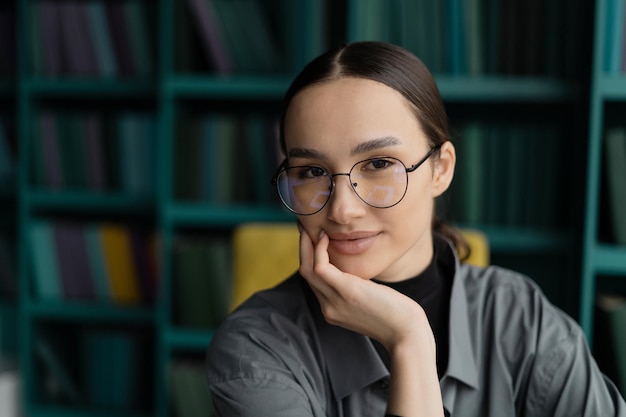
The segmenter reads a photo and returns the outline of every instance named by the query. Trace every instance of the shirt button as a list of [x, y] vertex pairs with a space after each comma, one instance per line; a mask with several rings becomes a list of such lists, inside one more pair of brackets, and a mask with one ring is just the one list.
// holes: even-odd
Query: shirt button
[[387, 390], [389, 387], [389, 378], [384, 378], [380, 380], [380, 387], [385, 390]]

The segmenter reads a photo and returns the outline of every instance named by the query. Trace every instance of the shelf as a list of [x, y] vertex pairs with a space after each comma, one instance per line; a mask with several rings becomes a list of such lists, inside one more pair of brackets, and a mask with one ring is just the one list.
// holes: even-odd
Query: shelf
[[463, 227], [478, 229], [484, 232], [487, 236], [491, 252], [505, 252], [528, 253], [538, 252], [541, 253], [566, 253], [572, 246], [571, 240], [566, 232], [550, 231], [545, 231], [534, 229], [515, 227], [504, 227], [473, 225], [462, 226]]
[[601, 273], [617, 275], [626, 275], [626, 246], [619, 246], [604, 244], [598, 244], [591, 252], [590, 259], [594, 269], [597, 273]]
[[165, 215], [173, 225], [198, 225], [231, 227], [240, 223], [257, 221], [262, 222], [271, 222], [294, 221], [295, 217], [281, 209], [264, 206], [236, 205], [224, 205], [220, 206], [200, 203], [170, 203], [165, 210]]
[[289, 77], [237, 76], [177, 76], [165, 82], [164, 87], [168, 93], [189, 98], [196, 97], [209, 99], [214, 98], [221, 98], [234, 99], [238, 98], [280, 100], [288, 88], [290, 81]]
[[115, 410], [98, 410], [91, 407], [87, 408], [83, 407], [65, 407], [54, 405], [41, 404], [39, 405], [30, 405], [26, 411], [29, 417], [148, 417], [152, 413], [144, 412], [135, 412]]
[[626, 100], [626, 76], [599, 76], [596, 80], [596, 88], [597, 94], [599, 94], [601, 98], [609, 100]]
[[214, 333], [214, 329], [206, 330], [202, 330], [182, 329], [172, 328], [165, 334], [166, 344], [170, 350], [206, 350], [208, 347], [213, 337]]
[[[474, 77], [434, 75], [444, 101], [497, 102], [503, 101], [558, 102], [568, 101], [576, 99], [580, 92], [573, 84], [562, 80], [513, 77]], [[215, 76], [182, 76], [178, 75], [165, 82], [165, 88], [168, 93], [175, 95], [189, 97], [216, 98], [238, 98], [279, 100], [283, 97], [291, 81], [289, 77]]]
[[40, 96], [57, 96], [77, 98], [85, 98], [89, 99], [95, 96], [99, 98], [144, 98], [153, 95], [156, 91], [154, 82], [150, 80], [140, 79], [48, 79], [32, 78], [25, 81], [25, 88], [27, 92]]
[[86, 301], [82, 302], [74, 301], [42, 301], [32, 303], [27, 305], [27, 310], [33, 317], [43, 319], [58, 319], [76, 321], [95, 322], [100, 321], [105, 322], [109, 322], [113, 321], [123, 323], [148, 324], [154, 322], [154, 308], [145, 306], [134, 306], [130, 307], [119, 305], [105, 304]]
[[511, 77], [480, 77], [458, 76], [434, 75], [443, 101], [474, 102], [565, 102], [575, 100], [581, 92], [575, 84], [560, 80], [545, 78]]
[[154, 209], [154, 200], [150, 198], [133, 195], [128, 195], [113, 193], [86, 191], [75, 191], [34, 189], [26, 193], [26, 201], [32, 207], [44, 209], [61, 209], [69, 211], [103, 211], [126, 212], [142, 212], [149, 211]]

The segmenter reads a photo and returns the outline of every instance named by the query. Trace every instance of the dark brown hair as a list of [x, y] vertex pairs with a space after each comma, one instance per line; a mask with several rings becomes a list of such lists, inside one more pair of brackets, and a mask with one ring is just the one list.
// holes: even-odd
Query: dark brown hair
[[[285, 94], [279, 128], [280, 145], [286, 156], [286, 147], [284, 131], [286, 112], [293, 98], [301, 91], [311, 85], [344, 77], [355, 77], [373, 80], [386, 85], [402, 94], [411, 106], [432, 148], [450, 140], [447, 115], [437, 86], [429, 70], [418, 57], [401, 47], [384, 42], [368, 41], [348, 44], [331, 50], [319, 56], [307, 64], [294, 80]], [[469, 248], [459, 232], [445, 223], [435, 216], [433, 220], [433, 230], [451, 239], [459, 250], [462, 257], [469, 256]], [[438, 150], [434, 155], [438, 157]]]

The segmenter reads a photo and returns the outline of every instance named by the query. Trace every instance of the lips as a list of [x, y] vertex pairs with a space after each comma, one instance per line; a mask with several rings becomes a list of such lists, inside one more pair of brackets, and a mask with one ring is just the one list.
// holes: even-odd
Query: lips
[[329, 244], [329, 249], [339, 254], [346, 255], [358, 255], [368, 250], [374, 243], [379, 234], [378, 232], [355, 232], [351, 233], [328, 233], [330, 241]]

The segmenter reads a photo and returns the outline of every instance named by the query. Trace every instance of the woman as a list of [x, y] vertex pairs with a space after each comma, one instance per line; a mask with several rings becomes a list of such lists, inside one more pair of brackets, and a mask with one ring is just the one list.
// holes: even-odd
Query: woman
[[218, 416], [461, 416], [626, 416], [626, 406], [613, 384], [599, 372], [578, 325], [548, 302], [534, 283], [517, 273], [493, 267], [482, 269], [459, 263], [457, 249], [464, 247], [454, 230], [434, 221], [434, 199], [444, 193], [452, 181], [456, 156], [448, 135], [446, 114], [434, 80], [420, 60], [402, 48], [379, 42], [362, 42], [344, 46], [320, 56], [303, 69], [286, 93], [280, 129], [281, 145], [286, 158], [273, 179], [284, 205], [297, 214], [300, 231], [300, 270], [276, 288], [254, 295], [226, 320], [216, 334], [208, 354], [208, 378]]

